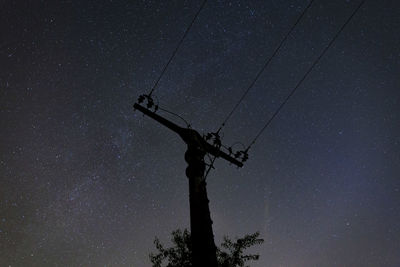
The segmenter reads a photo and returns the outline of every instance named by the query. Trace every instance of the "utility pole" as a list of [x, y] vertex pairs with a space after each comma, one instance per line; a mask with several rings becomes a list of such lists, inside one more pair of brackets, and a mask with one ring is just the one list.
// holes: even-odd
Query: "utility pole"
[[[134, 105], [134, 109], [139, 111], [160, 123], [168, 128], [178, 134], [187, 145], [187, 150], [185, 154], [185, 159], [188, 164], [186, 171], [186, 175], [189, 180], [190, 223], [191, 229], [192, 249], [193, 257], [192, 261], [194, 267], [217, 267], [216, 248], [212, 228], [212, 221], [210, 216], [209, 201], [207, 196], [205, 176], [206, 165], [204, 158], [207, 153], [215, 157], [220, 157], [237, 166], [242, 167], [244, 162], [247, 158], [247, 151], [239, 151], [232, 157], [232, 151], [230, 148], [228, 153], [221, 151], [221, 146], [219, 137], [217, 133], [208, 134], [208, 137], [203, 137], [195, 130], [188, 128], [183, 128], [168, 120], [156, 114], [158, 108], [149, 95], [142, 95]], [[212, 135], [215, 135], [214, 144], [210, 144], [206, 139], [210, 140]], [[147, 108], [139, 104], [147, 98]]]

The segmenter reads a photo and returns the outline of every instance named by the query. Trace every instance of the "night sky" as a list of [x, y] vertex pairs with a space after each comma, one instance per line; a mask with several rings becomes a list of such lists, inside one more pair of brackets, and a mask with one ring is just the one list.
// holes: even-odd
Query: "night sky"
[[[153, 244], [155, 235], [168, 244], [173, 229], [189, 227], [188, 181], [185, 176], [184, 143], [177, 135], [132, 108], [138, 96], [150, 90], [200, 6], [202, 1], [18, 1], [0, 0], [0, 266], [150, 266], [148, 254], [156, 249]], [[260, 254], [260, 260], [251, 266], [400, 266], [400, 2], [396, 0], [367, 0], [266, 130], [249, 151], [249, 160], [241, 170], [219, 159], [207, 179], [211, 214], [216, 243], [220, 243], [224, 234], [233, 237], [260, 231], [265, 243], [252, 250]], [[201, 133], [215, 132], [309, 2], [304, 0], [210, 1], [203, 8], [153, 94], [161, 106], [179, 114]], [[360, 3], [354, 0], [315, 0], [307, 12], [223, 129], [223, 144], [230, 145], [238, 141], [248, 145]], [[183, 126], [184, 122], [160, 111], [160, 114]]]

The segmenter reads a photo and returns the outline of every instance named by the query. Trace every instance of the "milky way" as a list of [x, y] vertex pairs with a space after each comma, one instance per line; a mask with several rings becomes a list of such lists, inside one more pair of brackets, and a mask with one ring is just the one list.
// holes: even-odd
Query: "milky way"
[[[172, 230], [189, 227], [188, 181], [185, 176], [184, 143], [173, 133], [131, 108], [140, 94], [148, 93], [199, 8], [202, 1], [0, 1], [0, 266], [151, 266], [148, 254], [155, 250], [153, 242], [155, 235], [168, 244]], [[219, 159], [207, 179], [211, 214], [216, 243], [220, 243], [224, 234], [233, 237], [260, 231], [266, 243], [254, 249], [261, 258], [251, 266], [400, 266], [400, 122], [400, 4], [394, 0], [367, 0], [250, 151], [249, 160], [241, 170]], [[207, 1], [153, 94], [160, 105], [180, 115], [201, 133], [215, 131], [246, 89], [307, 5], [309, 1]], [[223, 129], [223, 141], [227, 146], [239, 141], [247, 146], [316, 59], [360, 2], [353, 0], [315, 0], [309, 9]], [[164, 113], [159, 113], [183, 126], [183, 121]]]

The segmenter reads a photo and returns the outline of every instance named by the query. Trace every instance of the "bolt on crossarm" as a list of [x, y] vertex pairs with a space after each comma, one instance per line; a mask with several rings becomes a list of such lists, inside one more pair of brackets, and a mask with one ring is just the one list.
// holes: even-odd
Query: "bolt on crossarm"
[[187, 150], [185, 154], [185, 159], [188, 164], [186, 171], [186, 175], [189, 180], [190, 224], [191, 228], [193, 267], [217, 267], [216, 248], [212, 228], [212, 222], [210, 214], [209, 205], [206, 188], [205, 173], [206, 165], [204, 159], [207, 152], [215, 157], [220, 157], [239, 167], [243, 166], [242, 162], [226, 153], [219, 148], [210, 144], [195, 130], [187, 128], [183, 128], [168, 120], [160, 116], [153, 111], [140, 105], [136, 102], [133, 107], [141, 112], [165, 126], [179, 135], [187, 145]]

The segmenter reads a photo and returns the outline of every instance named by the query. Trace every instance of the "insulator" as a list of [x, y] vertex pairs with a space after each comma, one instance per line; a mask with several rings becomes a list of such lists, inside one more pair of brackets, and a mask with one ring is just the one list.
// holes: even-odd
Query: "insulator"
[[148, 99], [147, 107], [148, 109], [152, 108], [154, 104], [152, 99]]
[[216, 138], [214, 141], [214, 145], [219, 148], [220, 146], [221, 148], [221, 142], [219, 138]]
[[138, 103], [140, 104], [141, 103], [145, 100], [145, 96], [144, 95], [140, 95], [138, 99]]

